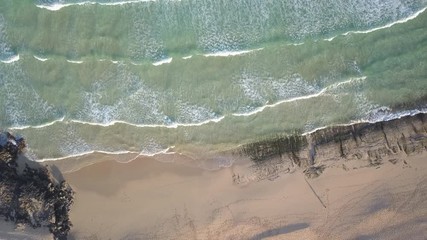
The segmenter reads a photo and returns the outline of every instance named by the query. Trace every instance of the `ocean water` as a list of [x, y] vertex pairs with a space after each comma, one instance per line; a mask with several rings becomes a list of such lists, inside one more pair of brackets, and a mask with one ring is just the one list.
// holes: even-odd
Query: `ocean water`
[[29, 155], [39, 160], [66, 158], [94, 152], [119, 155], [130, 153], [148, 155], [170, 151], [197, 156], [221, 151], [276, 134], [303, 133], [334, 124], [348, 124], [361, 121], [378, 121], [427, 110], [427, 0], [347, 0], [343, 1], [273, 0], [90, 0], [0, 0], [0, 128], [10, 130], [24, 136], [29, 144]]

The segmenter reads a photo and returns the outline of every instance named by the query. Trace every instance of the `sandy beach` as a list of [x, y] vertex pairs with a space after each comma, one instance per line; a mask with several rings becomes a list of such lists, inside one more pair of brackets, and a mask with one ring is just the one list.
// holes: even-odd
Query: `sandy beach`
[[387, 163], [380, 166], [351, 170], [338, 167], [326, 169], [322, 175], [314, 179], [307, 179], [303, 173], [298, 170], [290, 174], [284, 174], [273, 180], [264, 180], [241, 184], [233, 183], [233, 175], [248, 169], [249, 163], [236, 164], [232, 167], [211, 172], [172, 163], [163, 163], [147, 158], [124, 164], [111, 161], [102, 162], [64, 175], [76, 192], [74, 205], [71, 212], [71, 219], [74, 225], [69, 239], [403, 239], [423, 239], [427, 234], [427, 210], [425, 206], [427, 199], [427, 155], [423, 154], [409, 157], [394, 164]]
[[[427, 114], [418, 114], [388, 121], [329, 127], [306, 135], [297, 135], [272, 138], [245, 145], [237, 149], [216, 154], [192, 155], [165, 153], [153, 156], [136, 156], [133, 161], [123, 161], [124, 156], [99, 153], [60, 161], [42, 162], [58, 182], [65, 180], [75, 192], [73, 205], [59, 202], [65, 208], [72, 206], [62, 215], [73, 223], [68, 239], [257, 239], [424, 239], [427, 234], [427, 127]], [[28, 225], [19, 224], [15, 227], [9, 223], [1, 223], [0, 239], [50, 239], [46, 229], [32, 229]], [[39, 192], [28, 192], [23, 201], [25, 212], [32, 212], [33, 206], [24, 202], [35, 202]], [[204, 167], [211, 165], [212, 161], [230, 159], [233, 165], [213, 170]], [[5, 185], [3, 199], [12, 198], [6, 193], [13, 182], [12, 178]], [[66, 199], [66, 188], [58, 193], [58, 200]], [[39, 164], [28, 160], [17, 164], [22, 166], [26, 163]], [[14, 171], [3, 165], [10, 176]]]
[[330, 1], [238, 0], [0, 0], [0, 173], [0, 233], [0, 239], [61, 240], [176, 240], [241, 240], [276, 239], [349, 240], [404, 239], [427, 240], [427, 53], [427, 0], [386, 0]]

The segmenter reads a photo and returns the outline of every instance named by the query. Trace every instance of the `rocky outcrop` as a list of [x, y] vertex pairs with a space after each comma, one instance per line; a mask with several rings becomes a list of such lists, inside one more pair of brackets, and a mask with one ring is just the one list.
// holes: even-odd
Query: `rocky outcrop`
[[16, 165], [15, 159], [17, 158], [18, 153], [22, 151], [25, 147], [25, 143], [24, 139], [20, 136], [16, 137], [7, 132], [0, 132], [0, 159], [4, 162], [8, 164]]
[[362, 123], [346, 126], [336, 126], [318, 130], [309, 134], [278, 137], [245, 145], [240, 150], [240, 154], [248, 156], [254, 161], [254, 169], [259, 179], [270, 179], [282, 172], [291, 172], [297, 168], [302, 168], [307, 177], [311, 178], [319, 176], [327, 167], [339, 166], [346, 170], [364, 167], [377, 167], [387, 162], [394, 164], [401, 162], [406, 165], [406, 156], [420, 154], [427, 150], [427, 114], [422, 113], [412, 116], [408, 116], [388, 121], [375, 123]]
[[18, 224], [22, 224], [29, 225], [34, 228], [41, 227], [48, 227], [55, 239], [66, 239], [71, 226], [68, 214], [70, 207], [73, 202], [73, 191], [65, 181], [54, 178], [49, 169], [38, 164], [22, 158], [18, 159], [22, 150], [25, 146], [25, 142], [23, 138], [13, 136], [6, 132], [0, 132], [0, 215], [4, 216], [6, 221], [12, 221]]

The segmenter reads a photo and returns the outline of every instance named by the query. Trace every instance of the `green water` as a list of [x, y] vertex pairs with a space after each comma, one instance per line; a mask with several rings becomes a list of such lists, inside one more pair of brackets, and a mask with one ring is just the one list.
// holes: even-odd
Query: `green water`
[[[0, 57], [0, 104], [0, 125], [25, 136], [35, 158], [57, 158], [96, 150], [110, 152], [125, 151], [153, 153], [174, 145], [176, 151], [198, 153], [193, 151], [216, 152], [279, 133], [305, 132], [332, 124], [344, 124], [356, 121], [376, 121], [424, 109], [427, 89], [427, 12], [422, 12], [413, 19], [382, 29], [366, 33], [341, 34], [350, 31], [361, 31], [383, 26], [412, 16], [427, 5], [427, 1], [369, 1], [330, 3], [323, 1], [168, 1], [143, 2], [112, 6], [99, 4], [70, 5], [53, 12], [35, 5], [49, 3], [41, 1], [10, 1], [0, 0]], [[240, 55], [223, 57], [205, 57], [208, 53], [235, 52], [253, 50]], [[172, 57], [172, 62], [156, 66], [152, 63]], [[19, 55], [19, 61], [5, 63], [13, 56]], [[331, 42], [323, 39], [335, 37]]]

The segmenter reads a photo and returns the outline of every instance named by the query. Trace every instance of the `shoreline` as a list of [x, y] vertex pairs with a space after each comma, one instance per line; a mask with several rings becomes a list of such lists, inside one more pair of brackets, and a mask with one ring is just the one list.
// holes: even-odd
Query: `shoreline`
[[[282, 174], [275, 178], [254, 179], [245, 183], [235, 181], [237, 175], [244, 173], [253, 173], [254, 169], [246, 162], [215, 171], [207, 171], [182, 165], [163, 163], [150, 159], [123, 164], [112, 161], [105, 161], [82, 169], [76, 172], [63, 174], [76, 192], [75, 203], [69, 215], [74, 225], [69, 239], [99, 238], [165, 239], [224, 239], [228, 238], [243, 239], [261, 239], [266, 236], [275, 239], [341, 239], [349, 237], [360, 238], [362, 234], [370, 236], [388, 236], [394, 232], [396, 237], [425, 235], [425, 222], [419, 222], [425, 215], [426, 209], [420, 208], [420, 203], [426, 201], [427, 181], [426, 177], [427, 165], [425, 159], [427, 155], [424, 151], [421, 155], [409, 156], [396, 163], [388, 162], [376, 167], [364, 167], [356, 169], [345, 169], [339, 166], [330, 166], [318, 178], [308, 179], [300, 168], [289, 174]], [[400, 232], [389, 231], [389, 227], [396, 227]], [[411, 224], [410, 230], [404, 229]], [[417, 209], [416, 213], [410, 210]]]
[[23, 0], [6, 2], [0, 12], [0, 77], [2, 110], [0, 116], [0, 215], [4, 218], [0, 225], [0, 239], [33, 240], [97, 240], [101, 239], [164, 240], [271, 240], [302, 239], [312, 240], [427, 239], [427, 54], [427, 7], [427, 1], [360, 1], [349, 3], [262, 1], [132, 0]]
[[[119, 156], [100, 153], [83, 156], [73, 161], [52, 161], [46, 165], [54, 165], [63, 171], [63, 176], [75, 192], [75, 199], [70, 212], [70, 219], [74, 226], [70, 232], [69, 239], [225, 239], [349, 239], [367, 238], [398, 239], [404, 237], [415, 238], [426, 235], [427, 223], [423, 220], [427, 214], [427, 208], [420, 207], [427, 199], [427, 114], [421, 113], [416, 115], [375, 123], [359, 123], [347, 126], [336, 126], [322, 129], [306, 135], [280, 136], [259, 141], [216, 155], [187, 156], [178, 154], [165, 154], [145, 157], [136, 155], [133, 161], [117, 161]], [[204, 169], [213, 161], [228, 159], [233, 159], [233, 165], [213, 170]], [[12, 231], [5, 228], [9, 236], [27, 236], [27, 230], [17, 229]], [[39, 233], [32, 239], [43, 239]]]
[[[238, 157], [232, 166], [214, 171], [207, 171], [188, 164], [172, 164], [158, 161], [154, 158], [137, 159], [125, 164], [101, 159], [97, 163], [63, 175], [76, 192], [75, 204], [70, 214], [74, 227], [71, 232], [71, 239], [99, 238], [166, 239], [224, 239], [228, 238], [243, 239], [345, 239], [369, 238], [398, 239], [404, 237], [414, 238], [427, 235], [427, 223], [424, 221], [427, 211], [421, 204], [427, 200], [427, 113], [373, 124], [364, 123], [325, 129], [308, 136], [307, 143], [292, 151], [278, 155], [275, 151], [260, 161], [250, 160], [250, 156], [234, 151], [233, 156]], [[309, 157], [313, 147], [316, 151], [314, 158]]]
[[[93, 151], [72, 156], [55, 159], [48, 159], [41, 161], [36, 161], [43, 164], [50, 165], [55, 165], [64, 173], [81, 170], [80, 169], [105, 160], [109, 161], [112, 160], [121, 163], [127, 163], [144, 159], [155, 159], [161, 162], [165, 162], [188, 165], [191, 163], [195, 168], [199, 167], [203, 170], [217, 170], [225, 167], [230, 167], [242, 157], [242, 149], [246, 146], [250, 146], [255, 147], [258, 143], [272, 141], [278, 137], [271, 137], [252, 142], [252, 143], [241, 145], [226, 151], [204, 153], [200, 150], [193, 152], [186, 153], [174, 152], [173, 148], [169, 148], [161, 151], [155, 154], [142, 154], [137, 152], [127, 151], [113, 152], [97, 151]], [[354, 128], [367, 128], [389, 123], [393, 124], [398, 123], [409, 124], [404, 122], [420, 118], [425, 122], [427, 118], [427, 113], [421, 110], [413, 110], [407, 114], [394, 118], [376, 122], [363, 121], [346, 124], [340, 124], [322, 127], [298, 135], [309, 140], [317, 135], [334, 134], [355, 135]], [[216, 164], [217, 159], [224, 159], [227, 164]], [[301, 149], [304, 151], [311, 151], [313, 150]], [[103, 160], [93, 160], [95, 159], [105, 159]], [[243, 156], [244, 159], [249, 156]], [[302, 154], [307, 156], [307, 153]], [[311, 145], [316, 144], [310, 143]]]

